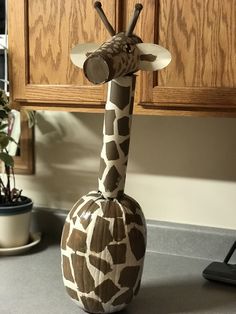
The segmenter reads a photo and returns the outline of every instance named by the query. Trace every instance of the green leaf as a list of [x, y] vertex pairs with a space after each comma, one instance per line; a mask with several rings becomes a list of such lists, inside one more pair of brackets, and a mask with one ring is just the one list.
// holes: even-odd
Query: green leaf
[[0, 130], [3, 130], [8, 127], [8, 123], [4, 123], [0, 125]]
[[3, 137], [1, 138], [0, 136], [0, 143], [1, 149], [3, 149], [7, 147], [9, 143], [9, 138], [7, 137]]
[[13, 156], [8, 155], [7, 153], [1, 152], [0, 155], [0, 160], [1, 160], [8, 166], [9, 166], [13, 167], [14, 165], [14, 161], [12, 157]]
[[11, 139], [11, 138], [8, 134], [4, 132], [0, 132], [0, 145], [1, 149], [2, 149], [6, 148], [9, 143], [9, 142]]
[[0, 118], [3, 119], [7, 119], [8, 118], [8, 114], [5, 110], [1, 109], [0, 112]]

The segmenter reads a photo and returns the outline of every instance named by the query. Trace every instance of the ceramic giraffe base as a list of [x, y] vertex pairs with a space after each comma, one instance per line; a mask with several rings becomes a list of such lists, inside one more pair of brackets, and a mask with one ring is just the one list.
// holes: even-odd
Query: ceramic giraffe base
[[67, 216], [62, 235], [61, 245], [62, 267], [63, 278], [64, 284], [69, 295], [81, 308], [90, 313], [109, 313], [119, 311], [125, 307], [139, 291], [143, 267], [144, 258], [146, 246], [146, 225], [144, 216], [138, 203], [130, 197], [125, 195], [119, 199], [106, 199], [98, 192], [91, 192], [80, 199], [74, 206]]

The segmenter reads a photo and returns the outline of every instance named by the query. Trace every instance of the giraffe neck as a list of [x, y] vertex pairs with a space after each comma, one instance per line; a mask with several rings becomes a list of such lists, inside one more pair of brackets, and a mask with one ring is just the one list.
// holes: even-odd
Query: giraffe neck
[[115, 79], [108, 83], [108, 94], [105, 109], [103, 132], [103, 144], [101, 153], [99, 175], [98, 184], [99, 182], [99, 190], [105, 198], [116, 198], [122, 196], [124, 192], [127, 165], [128, 159], [130, 136], [130, 132], [132, 116], [135, 84], [136, 76], [132, 75]]

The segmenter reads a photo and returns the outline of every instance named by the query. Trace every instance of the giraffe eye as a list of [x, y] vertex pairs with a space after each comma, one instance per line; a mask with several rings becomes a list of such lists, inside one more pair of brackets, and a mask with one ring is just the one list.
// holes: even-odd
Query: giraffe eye
[[131, 53], [132, 51], [131, 45], [127, 44], [125, 44], [123, 48], [124, 51], [128, 53]]

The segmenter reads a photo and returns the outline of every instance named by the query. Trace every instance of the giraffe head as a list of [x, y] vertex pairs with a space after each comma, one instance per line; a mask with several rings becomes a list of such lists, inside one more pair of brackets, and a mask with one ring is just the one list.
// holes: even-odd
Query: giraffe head
[[97, 1], [94, 6], [110, 34], [113, 37], [101, 45], [92, 43], [83, 44], [79, 44], [72, 49], [71, 56], [72, 62], [77, 66], [83, 69], [85, 75], [89, 81], [95, 84], [104, 83], [116, 78], [132, 74], [139, 70], [144, 70], [153, 71], [161, 69], [167, 66], [171, 60], [171, 55], [168, 50], [158, 45], [147, 43], [143, 43], [139, 37], [133, 34], [135, 26], [142, 8], [142, 4], [136, 4], [133, 16], [126, 32], [121, 32], [117, 34], [107, 19], [102, 9], [101, 3]]

